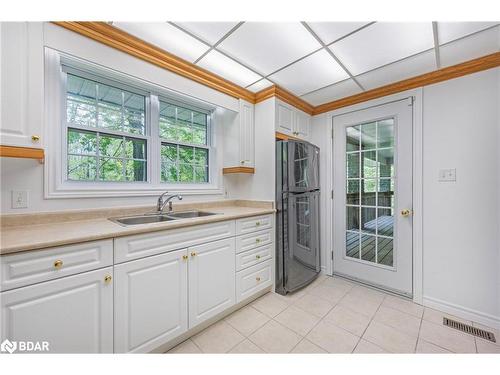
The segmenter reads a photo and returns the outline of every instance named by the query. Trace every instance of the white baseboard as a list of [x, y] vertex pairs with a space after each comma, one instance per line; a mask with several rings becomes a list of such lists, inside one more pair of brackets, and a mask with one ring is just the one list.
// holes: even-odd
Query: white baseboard
[[455, 304], [447, 302], [431, 297], [423, 296], [423, 305], [458, 317], [464, 319], [479, 323], [495, 329], [500, 329], [500, 317], [495, 316], [462, 306]]

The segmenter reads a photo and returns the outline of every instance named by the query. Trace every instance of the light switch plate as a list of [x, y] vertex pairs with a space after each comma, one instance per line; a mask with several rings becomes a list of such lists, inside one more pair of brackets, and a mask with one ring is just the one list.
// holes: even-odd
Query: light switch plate
[[26, 208], [28, 208], [28, 191], [14, 191], [13, 189], [12, 194], [11, 200], [11, 205], [13, 209]]
[[440, 169], [439, 172], [439, 181], [442, 182], [455, 182], [456, 180], [456, 169]]

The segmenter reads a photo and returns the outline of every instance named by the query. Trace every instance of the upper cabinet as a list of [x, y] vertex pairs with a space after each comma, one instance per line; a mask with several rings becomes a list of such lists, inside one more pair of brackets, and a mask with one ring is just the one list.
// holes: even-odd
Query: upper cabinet
[[290, 105], [279, 100], [276, 100], [276, 117], [275, 121], [276, 125], [276, 131], [296, 138], [307, 140], [309, 136], [309, 129], [311, 121], [311, 116], [308, 114]]
[[239, 107], [239, 111], [233, 123], [226, 127], [224, 139], [225, 140], [224, 155], [224, 174], [231, 173], [254, 173], [255, 161], [255, 134], [254, 111], [254, 105], [246, 101], [240, 99]]
[[44, 142], [42, 134], [43, 108], [43, 27], [42, 23], [14, 22], [1, 22], [0, 27], [0, 50], [1, 66], [0, 89], [1, 107], [0, 130], [0, 145], [6, 146], [41, 148]]

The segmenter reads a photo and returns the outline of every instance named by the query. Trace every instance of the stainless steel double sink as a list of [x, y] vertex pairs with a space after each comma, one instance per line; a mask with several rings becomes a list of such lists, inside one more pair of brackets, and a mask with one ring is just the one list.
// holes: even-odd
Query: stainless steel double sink
[[191, 210], [193, 211], [172, 212], [161, 214], [157, 214], [155, 213], [132, 216], [121, 217], [113, 218], [108, 219], [112, 221], [125, 226], [143, 224], [155, 223], [171, 221], [175, 220], [186, 219], [216, 215], [216, 213], [207, 212], [203, 211]]

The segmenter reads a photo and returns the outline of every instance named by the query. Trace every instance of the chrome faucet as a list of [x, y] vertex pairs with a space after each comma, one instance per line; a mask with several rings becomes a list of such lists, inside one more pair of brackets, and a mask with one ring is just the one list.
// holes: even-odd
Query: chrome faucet
[[168, 202], [168, 211], [171, 212], [172, 210], [172, 200], [173, 198], [177, 198], [181, 201], [183, 199], [181, 195], [177, 195], [179, 194], [168, 196], [164, 201], [164, 196], [169, 192], [167, 191], [166, 191], [160, 195], [158, 199], [157, 206], [157, 212], [162, 214], [164, 209]]

